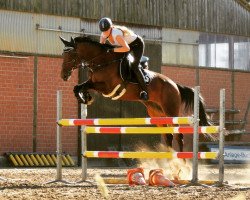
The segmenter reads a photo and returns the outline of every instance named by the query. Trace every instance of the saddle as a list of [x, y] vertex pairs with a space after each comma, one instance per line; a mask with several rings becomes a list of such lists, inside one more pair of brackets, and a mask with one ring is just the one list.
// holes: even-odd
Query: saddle
[[[138, 82], [136, 76], [131, 67], [132, 64], [134, 60], [134, 57], [130, 54], [129, 54], [121, 61], [120, 66], [120, 75], [123, 80], [124, 81], [136, 84], [138, 84]], [[144, 79], [146, 84], [148, 85], [151, 81], [152, 80], [152, 76], [147, 69], [148, 69], [148, 64], [149, 58], [143, 55], [140, 61], [139, 70], [141, 70], [143, 75], [144, 75]]]

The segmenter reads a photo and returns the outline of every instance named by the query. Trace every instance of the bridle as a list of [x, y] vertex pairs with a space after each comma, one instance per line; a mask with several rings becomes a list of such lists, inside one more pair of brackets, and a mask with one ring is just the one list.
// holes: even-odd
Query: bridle
[[[71, 70], [75, 70], [75, 69], [83, 67], [82, 64], [82, 62], [79, 62], [81, 63], [77, 65], [76, 62], [78, 60], [80, 60], [76, 52], [72, 52], [74, 55], [75, 53], [77, 58], [73, 59], [69, 61], [65, 62], [65, 64], [71, 64], [72, 62], [73, 66]], [[63, 53], [68, 53], [72, 51], [73, 50], [75, 49], [72, 47], [66, 47], [63, 49]]]
[[[106, 66], [114, 62], [120, 61], [124, 58], [123, 57], [118, 59], [113, 60], [106, 63], [98, 64], [94, 64], [96, 63], [92, 62], [101, 56], [103, 56], [105, 54], [110, 53], [106, 51], [106, 52], [98, 54], [98, 55], [90, 59], [85, 61], [86, 60], [81, 60], [79, 58], [74, 48], [72, 47], [67, 47], [62, 51], [65, 53], [69, 53], [71, 51], [75, 51], [73, 54], [76, 54], [77, 59], [73, 59], [70, 61], [66, 62], [66, 64], [68, 64], [72, 63], [73, 65], [72, 69], [70, 70], [74, 70], [80, 68], [88, 68], [88, 70], [92, 72], [96, 70], [101, 67]], [[77, 65], [76, 62], [78, 60], [80, 60], [80, 63], [80, 64]]]

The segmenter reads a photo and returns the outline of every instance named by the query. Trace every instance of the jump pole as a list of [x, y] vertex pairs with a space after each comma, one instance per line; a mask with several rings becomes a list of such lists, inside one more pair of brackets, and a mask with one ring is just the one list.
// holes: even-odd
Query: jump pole
[[[185, 185], [187, 186], [192, 185], [201, 185], [198, 181], [198, 156], [199, 138], [199, 132], [198, 134], [199, 126], [199, 101], [200, 87], [198, 86], [195, 87], [194, 96], [194, 109], [193, 128], [194, 133], [193, 134], [193, 166], [192, 179], [189, 184]], [[87, 159], [86, 157], [83, 163], [82, 161], [82, 181], [85, 181], [87, 177]], [[86, 149], [86, 137], [84, 141], [82, 141], [82, 157], [85, 153]], [[86, 135], [83, 131], [82, 133], [82, 135]], [[82, 138], [83, 138], [87, 136], [82, 136]], [[84, 143], [85, 141], [85, 145]]]
[[224, 137], [225, 131], [225, 89], [221, 89], [220, 92], [220, 113], [219, 130], [219, 150], [219, 180], [217, 184], [215, 185], [220, 187], [224, 185], [224, 147], [225, 135]]
[[[81, 155], [82, 163], [81, 161], [82, 169], [82, 180], [81, 180], [77, 183], [86, 182], [87, 176], [87, 158], [83, 156], [85, 151], [87, 151], [87, 138], [85, 132], [86, 127], [85, 125], [81, 125]], [[86, 119], [87, 117], [87, 105], [83, 104], [81, 104], [81, 119]]]
[[[198, 134], [199, 126], [199, 100], [200, 86], [195, 87], [194, 104], [194, 117], [193, 124], [194, 128], [193, 149], [193, 170], [192, 179], [188, 185], [202, 185], [198, 180], [198, 150], [199, 132]], [[224, 143], [225, 121], [224, 123], [225, 117], [225, 91], [224, 89], [220, 91], [220, 135], [219, 154], [220, 152], [219, 161], [219, 181], [217, 185], [219, 186], [223, 184], [224, 174]], [[49, 183], [56, 182], [60, 182], [69, 183], [62, 180], [62, 156], [61, 133], [61, 129], [62, 127], [58, 125], [57, 128], [57, 164], [58, 162], [57, 169], [57, 179]], [[62, 95], [61, 91], [57, 91], [57, 121], [62, 120]], [[85, 126], [81, 126], [82, 138], [82, 155], [84, 155], [87, 149], [86, 145], [86, 141]], [[83, 157], [82, 160], [82, 181], [86, 181], [87, 175], [87, 158]], [[83, 118], [87, 116], [87, 109], [85, 105], [81, 105], [81, 111], [83, 110], [81, 117]]]
[[[199, 136], [198, 132], [199, 124], [199, 98], [200, 88], [199, 86], [195, 87], [194, 112], [194, 124], [193, 145], [193, 166], [192, 179], [189, 184], [185, 185], [186, 186], [203, 186], [208, 187], [206, 186], [208, 185], [203, 183], [198, 180], [198, 160]], [[219, 152], [218, 156], [219, 160], [219, 181], [213, 186], [218, 186], [220, 187], [224, 185], [224, 143], [225, 123], [225, 89], [221, 89], [220, 92], [220, 106], [219, 111], [220, 109], [219, 134]]]
[[194, 122], [193, 126], [194, 130], [193, 137], [193, 172], [192, 177], [191, 184], [198, 184], [198, 150], [199, 136], [198, 132], [199, 124], [199, 101], [200, 87], [198, 86], [195, 87], [194, 96]]
[[[57, 124], [57, 133], [56, 137], [57, 145], [57, 150], [56, 152], [57, 156], [57, 160], [56, 179], [53, 181], [47, 182], [47, 184], [59, 182], [70, 184], [68, 183], [71, 183], [62, 179], [62, 144], [61, 140], [62, 130], [62, 126], [61, 126]], [[57, 92], [57, 121], [61, 119], [62, 119], [62, 92], [63, 91], [59, 90]]]
[[[61, 139], [62, 131], [62, 127], [61, 127], [57, 125], [57, 169], [58, 173], [57, 174], [57, 179], [55, 180], [61, 181], [62, 179], [62, 144]], [[57, 103], [58, 107], [57, 112], [57, 120], [61, 119], [62, 117], [62, 91], [57, 91]]]
[[200, 87], [198, 86], [196, 86], [194, 92], [194, 111], [193, 130], [193, 152], [192, 171], [192, 178], [189, 184], [184, 185], [184, 187], [191, 186], [203, 186], [203, 184], [199, 183], [198, 180], [198, 159], [199, 141], [199, 136], [198, 132], [199, 126], [199, 101]]

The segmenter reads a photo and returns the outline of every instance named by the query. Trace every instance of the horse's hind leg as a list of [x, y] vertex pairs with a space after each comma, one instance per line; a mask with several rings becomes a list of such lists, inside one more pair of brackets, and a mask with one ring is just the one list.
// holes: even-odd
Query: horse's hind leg
[[[164, 112], [165, 116], [172, 117], [178, 117], [180, 112], [181, 106], [181, 97], [179, 92], [177, 88], [170, 84], [171, 83], [166, 82], [167, 85], [164, 85], [163, 89], [162, 90], [161, 101], [161, 105], [162, 109]], [[182, 153], [184, 144], [183, 141], [183, 134], [167, 134], [166, 137], [166, 142], [168, 146], [173, 147], [177, 151], [181, 151]]]
[[[165, 115], [161, 107], [157, 104], [153, 102], [149, 101], [146, 101], [142, 103], [146, 106], [148, 114], [151, 117], [165, 117]], [[164, 134], [165, 135], [161, 135], [161, 143], [168, 146], [172, 146], [169, 144], [172, 144], [172, 139], [170, 138], [166, 140], [166, 135]], [[170, 134], [168, 134], [168, 136], [173, 136]], [[161, 126], [163, 125], [159, 125], [157, 126]]]
[[[144, 101], [146, 102], [143, 102], [147, 109], [148, 115], [151, 117], [166, 117], [166, 115], [162, 109], [161, 106], [158, 105], [158, 104], [148, 101]], [[161, 143], [167, 146], [168, 147], [172, 147], [173, 137], [173, 135], [171, 134], [162, 134], [161, 137]], [[160, 126], [165, 126], [163, 125], [157, 125]]]
[[166, 134], [161, 136], [163, 142], [165, 139], [165, 142], [167, 146], [172, 148], [173, 142], [173, 134]]
[[[171, 149], [174, 145], [174, 149], [178, 151], [183, 152], [184, 142], [183, 138], [183, 134], [179, 133], [181, 134], [170, 134], [162, 135], [162, 139], [165, 140], [167, 146], [171, 147]], [[172, 144], [174, 143], [175, 140], [177, 143], [177, 145]]]
[[[178, 151], [182, 152], [183, 150], [184, 145], [183, 134], [179, 133], [176, 133], [172, 134], [166, 134], [166, 144], [171, 147], [172, 147], [177, 151]], [[168, 112], [167, 115], [169, 117], [178, 117], [179, 115], [179, 109], [177, 112], [177, 110], [173, 112]], [[178, 125], [170, 125], [173, 126], [180, 126]]]
[[[148, 101], [144, 102], [143, 102], [147, 109], [148, 115], [151, 117], [167, 117], [165, 116], [172, 117], [178, 117], [179, 115], [179, 106], [168, 106], [170, 105], [163, 106], [159, 106], [158, 104]], [[183, 151], [183, 135], [181, 134], [162, 134], [161, 137], [161, 142], [169, 147], [173, 147], [173, 140], [174, 139], [176, 140], [177, 144], [178, 145], [174, 145], [175, 146], [177, 146], [176, 151], [178, 147], [178, 152], [179, 151]], [[162, 126], [161, 124], [160, 126]]]

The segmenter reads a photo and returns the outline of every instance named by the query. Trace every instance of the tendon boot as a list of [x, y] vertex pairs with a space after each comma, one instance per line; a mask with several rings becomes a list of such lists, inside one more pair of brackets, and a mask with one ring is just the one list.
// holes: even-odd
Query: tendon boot
[[133, 69], [133, 70], [137, 78], [139, 84], [142, 91], [140, 93], [140, 99], [146, 101], [149, 99], [147, 91], [147, 87], [145, 82], [144, 77], [141, 71], [140, 69], [139, 71], [139, 68], [134, 69], [136, 68]]
[[150, 98], [148, 98], [148, 93], [147, 92], [143, 90], [143, 91], [140, 92], [140, 99], [146, 101]]

